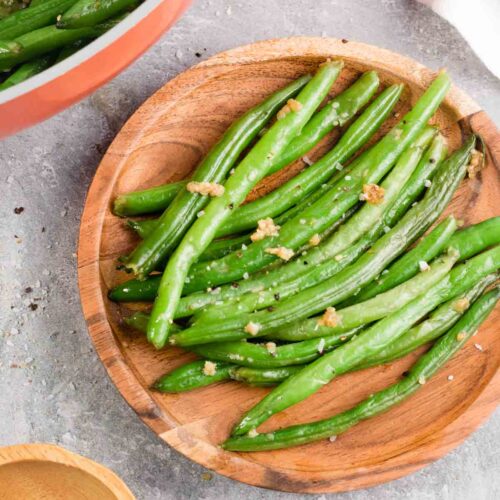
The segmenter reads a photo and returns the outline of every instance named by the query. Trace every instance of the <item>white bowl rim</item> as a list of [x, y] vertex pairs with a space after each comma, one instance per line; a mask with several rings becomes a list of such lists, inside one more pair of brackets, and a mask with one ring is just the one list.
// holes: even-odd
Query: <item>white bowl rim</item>
[[26, 80], [12, 87], [0, 92], [0, 105], [4, 104], [10, 101], [28, 93], [65, 74], [107, 47], [136, 25], [141, 20], [165, 0], [146, 0], [122, 21], [114, 27], [69, 57], [51, 67], [47, 70]]

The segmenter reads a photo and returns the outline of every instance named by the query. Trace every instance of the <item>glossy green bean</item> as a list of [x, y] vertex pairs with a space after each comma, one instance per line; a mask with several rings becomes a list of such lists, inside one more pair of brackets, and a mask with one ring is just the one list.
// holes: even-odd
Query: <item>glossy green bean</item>
[[138, 0], [77, 0], [69, 9], [65, 10], [61, 17], [57, 21], [57, 27], [71, 29], [94, 26], [138, 4]]
[[[223, 182], [226, 176], [236, 163], [240, 155], [264, 126], [284, 103], [306, 85], [311, 77], [305, 75], [286, 87], [277, 91], [257, 106], [251, 109], [229, 127], [224, 135], [197, 167], [191, 180], [195, 182], [205, 182], [218, 183]], [[203, 209], [209, 201], [208, 197], [184, 189], [179, 191], [174, 199], [159, 219], [157, 228], [145, 239], [141, 242], [127, 259], [126, 266], [141, 279], [145, 278], [161, 262], [174, 250], [185, 234], [191, 224], [197, 225], [201, 219], [196, 217], [204, 214]], [[335, 75], [339, 74], [341, 67], [341, 63], [335, 63]], [[228, 202], [227, 206], [237, 207], [237, 203]], [[224, 199], [228, 196], [223, 196], [219, 199]], [[226, 211], [231, 210], [226, 207]]]
[[[239, 232], [256, 227], [258, 220], [279, 214], [319, 186], [343, 165], [341, 164], [362, 146], [379, 127], [391, 111], [398, 100], [403, 88], [401, 85], [395, 85], [382, 92], [360, 117], [349, 127], [332, 150], [315, 163], [267, 195], [237, 208], [234, 212], [233, 216], [224, 223], [217, 232], [217, 237]], [[365, 73], [358, 81], [329, 103], [329, 109], [335, 111], [339, 119], [339, 125], [342, 125], [352, 117], [358, 109], [368, 101], [378, 85], [378, 79], [374, 73]], [[302, 140], [302, 135], [293, 141]]]
[[[403, 85], [394, 85], [383, 92], [346, 131], [332, 149], [316, 162], [269, 194], [254, 201], [238, 208], [233, 215], [217, 232], [217, 236], [223, 236], [255, 228], [259, 220], [278, 215], [317, 188], [341, 168], [343, 163], [359, 150], [378, 129], [389, 114], [399, 99]], [[339, 105], [331, 110], [336, 111], [340, 125], [345, 124], [366, 103], [378, 86], [378, 78], [367, 79], [372, 73], [367, 73], [354, 84], [328, 104]]]
[[310, 364], [296, 375], [288, 379], [270, 393], [260, 402], [248, 412], [234, 430], [234, 435], [242, 435], [255, 428], [273, 415], [307, 398], [338, 375], [346, 372], [370, 359], [411, 328], [411, 326], [440, 304], [466, 291], [481, 277], [497, 271], [500, 266], [500, 246], [478, 256], [456, 268], [437, 284], [393, 314], [379, 321], [345, 344]]
[[296, 373], [303, 367], [299, 366], [294, 366], [274, 368], [269, 369], [241, 367], [236, 365], [221, 363], [216, 363], [216, 373], [213, 375], [207, 375], [203, 370], [205, 366], [205, 360], [201, 361], [195, 361], [182, 366], [168, 373], [160, 378], [154, 385], [154, 389], [161, 392], [174, 393], [178, 393], [205, 387], [214, 383], [226, 380], [233, 380], [256, 386], [271, 386], [276, 384]]
[[498, 274], [491, 274], [479, 280], [472, 288], [459, 297], [455, 297], [432, 312], [429, 318], [410, 329], [387, 347], [372, 357], [361, 365], [356, 366], [355, 370], [358, 370], [387, 363], [400, 358], [408, 354], [418, 348], [437, 339], [455, 324], [463, 315], [473, 302], [474, 303], [487, 287], [494, 283], [498, 280]]
[[[309, 318], [282, 328], [270, 334], [272, 338], [283, 340], [297, 340], [313, 338], [328, 335], [338, 334], [380, 319], [398, 310], [422, 293], [446, 274], [458, 258], [458, 253], [453, 249], [452, 255], [439, 258], [432, 264], [433, 273], [421, 272], [399, 285], [365, 301], [336, 310], [337, 326], [322, 325], [321, 316]], [[453, 218], [450, 224], [457, 225]]]
[[325, 62], [310, 81], [297, 96], [293, 110], [287, 105], [289, 111], [269, 129], [238, 165], [233, 174], [226, 182], [224, 192], [218, 197], [212, 199], [205, 209], [204, 214], [192, 225], [171, 257], [163, 274], [148, 326], [148, 340], [159, 349], [165, 345], [189, 270], [193, 264], [213, 240], [218, 228], [231, 214], [233, 208], [240, 205], [257, 182], [267, 174], [271, 166], [272, 159], [282, 153], [293, 138], [298, 135], [303, 127], [324, 98], [340, 71], [342, 64], [333, 62]]
[[189, 363], [182, 366], [162, 377], [154, 383], [152, 388], [160, 392], [173, 393], [183, 392], [210, 385], [216, 382], [229, 379], [232, 365], [224, 363], [210, 361], [213, 374], [207, 373], [205, 369], [206, 360], [202, 360]]
[[[327, 238], [317, 247], [309, 251], [303, 258], [295, 259], [272, 270], [257, 274], [247, 279], [228, 285], [224, 285], [215, 290], [219, 293], [203, 292], [195, 293], [182, 297], [175, 317], [186, 317], [210, 304], [225, 300], [236, 299], [247, 292], [263, 290], [293, 279], [306, 271], [305, 266], [316, 266], [329, 259], [333, 259], [336, 254], [329, 252], [327, 245], [331, 239]], [[332, 275], [341, 270], [344, 266], [353, 262], [368, 248], [383, 230], [385, 226], [390, 227], [394, 225], [415, 200], [424, 188], [424, 181], [431, 178], [446, 153], [446, 147], [443, 137], [438, 134], [416, 169], [387, 216], [373, 231], [342, 254], [344, 258], [339, 262], [333, 263]], [[161, 277], [155, 276], [143, 281], [131, 280], [118, 286], [110, 292], [114, 300], [123, 301], [150, 301], [154, 300]]]
[[[128, 216], [140, 215], [158, 212], [167, 208], [176, 196], [180, 190], [185, 189], [188, 180], [180, 181], [166, 184], [143, 190], [126, 193], [120, 195], [116, 197], [113, 203], [113, 214], [123, 217]], [[157, 223], [156, 219], [155, 221], [147, 221], [152, 226], [148, 233]]]
[[332, 256], [338, 256], [340, 260], [326, 260], [319, 265], [310, 265], [307, 254], [303, 257], [310, 271], [300, 274], [296, 278], [258, 292], [248, 294], [238, 297], [238, 301], [229, 301], [223, 306], [212, 306], [205, 310], [197, 320], [197, 324], [201, 322], [227, 318], [241, 313], [262, 309], [274, 304], [276, 294], [282, 299], [320, 283], [348, 265], [342, 254], [347, 249], [375, 226], [394, 202], [418, 165], [426, 148], [437, 131], [427, 127], [401, 156], [393, 170], [388, 174], [381, 186], [384, 191], [384, 196], [382, 202], [378, 204], [366, 204], [333, 234], [321, 251]]
[[260, 336], [297, 321], [318, 313], [327, 307], [336, 305], [349, 297], [380, 274], [385, 267], [393, 260], [440, 215], [464, 176], [470, 155], [476, 141], [472, 137], [438, 169], [433, 183], [422, 200], [406, 213], [396, 226], [377, 240], [373, 247], [355, 262], [328, 280], [286, 299], [275, 306], [273, 311], [261, 311], [249, 314], [242, 314], [237, 318], [229, 318], [223, 323], [215, 322], [199, 327], [195, 326], [187, 329], [171, 337], [171, 342], [180, 345], [191, 345], [210, 342], [236, 340], [251, 336], [243, 330], [250, 322], [258, 325], [258, 335]]
[[427, 121], [437, 108], [444, 97], [450, 84], [449, 77], [442, 72], [434, 81], [410, 112], [406, 114], [402, 121], [396, 126], [371, 149], [342, 180], [313, 204], [284, 224], [277, 235], [252, 243], [242, 255], [234, 253], [204, 265], [196, 264], [191, 268], [189, 275], [189, 290], [199, 290], [240, 279], [247, 273], [252, 273], [280, 258], [266, 251], [270, 248], [282, 247], [293, 250], [306, 242], [315, 234], [320, 232], [340, 218], [342, 214], [358, 202], [364, 184], [377, 183], [390, 169], [402, 153], [423, 129]]
[[397, 405], [419, 389], [468, 341], [494, 308], [500, 296], [500, 292], [498, 288], [480, 298], [454, 327], [449, 330], [433, 347], [418, 360], [403, 379], [387, 388], [374, 394], [354, 407], [333, 417], [312, 423], [302, 424], [268, 433], [249, 436], [234, 437], [229, 439], [222, 445], [224, 449], [235, 451], [258, 451], [290, 447], [336, 436], [350, 428], [359, 422], [384, 412]]
[[500, 244], [500, 217], [496, 217], [472, 226], [450, 236], [456, 226], [447, 224], [446, 220], [439, 225], [413, 249], [404, 255], [387, 269], [387, 273], [383, 274], [375, 281], [366, 287], [358, 294], [342, 304], [344, 306], [362, 302], [403, 282], [418, 272], [420, 263], [424, 263], [440, 253], [446, 245], [453, 247], [459, 252], [461, 261], [492, 245]]

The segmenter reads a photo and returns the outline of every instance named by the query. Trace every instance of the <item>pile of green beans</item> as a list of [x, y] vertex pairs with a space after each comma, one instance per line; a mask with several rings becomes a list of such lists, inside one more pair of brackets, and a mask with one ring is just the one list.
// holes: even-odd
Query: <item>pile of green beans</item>
[[129, 12], [140, 4], [139, 0], [71, 0], [33, 0], [28, 4], [22, 4], [4, 16], [0, 15], [0, 91], [10, 88], [32, 77], [54, 64], [59, 62], [78, 50], [88, 42], [100, 36], [121, 21]]
[[[149, 216], [164, 211], [159, 218], [128, 219], [126, 223], [142, 240], [121, 263], [134, 277], [109, 290], [109, 299], [119, 302], [154, 302], [151, 312], [136, 312], [123, 319], [130, 328], [141, 331], [157, 349], [176, 344], [200, 358], [169, 371], [151, 387], [159, 392], [180, 393], [227, 381], [272, 388], [268, 394], [239, 420], [223, 448], [236, 451], [257, 451], [295, 446], [341, 433], [360, 421], [385, 411], [411, 395], [465, 343], [488, 315], [500, 297], [498, 282], [500, 266], [500, 216], [464, 228], [453, 214], [440, 218], [466, 174], [470, 162], [477, 162], [483, 142], [476, 136], [467, 137], [461, 146], [448, 156], [445, 136], [428, 123], [445, 96], [451, 82], [444, 71], [439, 74], [409, 112], [385, 135], [378, 131], [396, 106], [404, 87], [394, 84], [378, 93], [379, 79], [375, 71], [362, 74], [352, 85], [320, 106], [343, 68], [342, 61], [326, 61], [313, 76], [302, 77], [268, 97], [234, 123], [193, 172], [192, 178], [117, 196], [112, 211], [119, 217]], [[429, 343], [433, 344], [402, 380], [346, 411], [325, 420], [261, 434], [256, 429], [273, 415], [305, 400], [339, 375], [391, 362]], [[304, 169], [268, 195], [244, 204], [247, 195], [261, 179], [302, 158]], [[306, 155], [336, 127], [343, 127], [336, 142], [323, 156], [312, 163]], [[93, 29], [102, 18], [92, 15], [75, 21], [71, 10], [57, 22], [74, 30]], [[209, 191], [192, 191], [190, 183], [198, 183]]]

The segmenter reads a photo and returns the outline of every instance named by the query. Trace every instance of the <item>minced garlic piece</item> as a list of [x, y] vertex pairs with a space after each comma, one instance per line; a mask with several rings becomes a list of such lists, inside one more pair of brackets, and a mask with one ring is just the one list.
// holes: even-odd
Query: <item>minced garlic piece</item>
[[303, 107], [302, 103], [294, 99], [289, 99], [287, 102], [287, 104], [292, 111], [296, 112], [300, 111]]
[[430, 268], [429, 264], [425, 261], [421, 260], [418, 264], [421, 272], [425, 272], [429, 270], [430, 270]]
[[256, 429], [252, 429], [248, 432], [248, 436], [251, 438], [257, 437], [259, 434]]
[[197, 193], [206, 196], [219, 197], [223, 195], [225, 189], [223, 185], [215, 183], [205, 182], [200, 182], [192, 181], [187, 184], [186, 188], [189, 192], [193, 193]]
[[343, 255], [339, 254], [335, 256], [334, 259], [338, 262], [339, 262], [343, 259]]
[[259, 324], [253, 322], [249, 322], [244, 328], [244, 330], [247, 334], [248, 333], [253, 336], [257, 335], [261, 328]]
[[339, 323], [340, 318], [338, 314], [336, 313], [336, 309], [333, 307], [328, 307], [323, 315], [318, 321], [319, 326], [333, 327], [337, 326]]
[[320, 234], [314, 234], [309, 240], [309, 244], [312, 246], [318, 246], [321, 241], [321, 237], [318, 235]]
[[470, 304], [469, 300], [465, 297], [462, 298], [457, 300], [453, 303], [453, 308], [456, 312], [461, 313], [462, 313], [468, 309]]
[[287, 114], [291, 112], [291, 109], [289, 105], [287, 104], [281, 108], [278, 112], [276, 116], [278, 121], [284, 118]]
[[425, 376], [421, 375], [420, 377], [419, 375], [418, 382], [420, 385], [424, 385], [426, 383], [426, 379]]
[[364, 200], [371, 204], [379, 204], [383, 203], [385, 190], [381, 187], [376, 184], [364, 184], [362, 190], [363, 190]]
[[465, 332], [461, 332], [459, 333], [458, 333], [456, 337], [457, 341], [461, 341], [465, 339], [466, 335], [466, 333]]
[[258, 225], [257, 229], [251, 236], [251, 240], [255, 242], [263, 239], [266, 237], [278, 236], [279, 232], [280, 226], [274, 224], [273, 218], [266, 218], [258, 221]]
[[208, 376], [214, 376], [216, 373], [216, 368], [217, 368], [215, 363], [210, 361], [205, 361], [205, 363], [203, 369], [203, 373]]
[[282, 259], [282, 260], [286, 261], [290, 260], [293, 256], [294, 255], [294, 251], [285, 247], [278, 247], [274, 248], [269, 248], [265, 249], [265, 252], [269, 254], [275, 255]]
[[469, 178], [474, 179], [480, 171], [484, 164], [483, 157], [483, 153], [475, 149], [471, 152], [471, 157], [469, 165], [467, 166], [468, 176]]
[[276, 347], [277, 349], [276, 343], [272, 342], [267, 342], [265, 345], [265, 346], [267, 350], [271, 355], [275, 355], [276, 353]]

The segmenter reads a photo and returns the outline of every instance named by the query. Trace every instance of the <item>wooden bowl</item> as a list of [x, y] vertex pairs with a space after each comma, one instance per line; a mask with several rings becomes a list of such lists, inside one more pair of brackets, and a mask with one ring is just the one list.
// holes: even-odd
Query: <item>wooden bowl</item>
[[28, 500], [48, 499], [55, 500], [134, 500], [134, 496], [120, 478], [107, 468], [93, 461], [54, 445], [44, 444], [26, 444], [0, 448], [0, 498], [5, 499]]
[[[90, 334], [102, 360], [118, 389], [144, 422], [167, 443], [195, 461], [219, 473], [249, 484], [292, 492], [330, 492], [364, 488], [408, 474], [439, 458], [466, 438], [493, 411], [500, 395], [500, 377], [494, 376], [500, 361], [500, 340], [494, 324], [500, 320], [498, 311], [485, 323], [475, 341], [483, 345], [483, 353], [470, 344], [415, 396], [387, 413], [356, 426], [333, 443], [327, 440], [287, 450], [244, 454], [224, 452], [218, 447], [240, 416], [266, 394], [266, 389], [246, 387], [236, 382], [222, 383], [184, 394], [163, 396], [148, 389], [156, 378], [193, 358], [175, 347], [157, 353], [142, 336], [126, 329], [120, 322], [120, 306], [107, 300], [106, 291], [128, 277], [115, 270], [116, 258], [130, 251], [138, 240], [110, 210], [111, 200], [119, 193], [185, 178], [235, 118], [287, 82], [313, 69], [327, 57], [344, 59], [346, 66], [333, 90], [334, 94], [347, 86], [362, 70], [377, 69], [383, 85], [403, 81], [407, 87], [397, 111], [404, 113], [434, 77], [434, 72], [407, 58], [369, 45], [332, 39], [303, 37], [261, 42], [219, 54], [176, 77], [144, 103], [118, 134], [101, 163], [89, 191], [81, 225], [78, 261], [81, 299]], [[498, 214], [500, 140], [493, 124], [475, 102], [454, 87], [434, 119], [448, 139], [451, 150], [457, 147], [469, 129], [482, 134], [489, 149], [487, 168], [474, 180], [466, 180], [447, 210], [470, 224]], [[372, 393], [392, 383], [415, 361], [416, 353], [390, 365], [341, 376], [306, 401], [273, 417], [263, 428], [268, 429], [324, 418], [349, 407]], [[302, 167], [298, 162], [257, 187], [249, 198], [264, 194]], [[334, 133], [315, 150], [314, 156], [334, 140]], [[453, 382], [446, 381], [449, 374], [455, 375]]]

